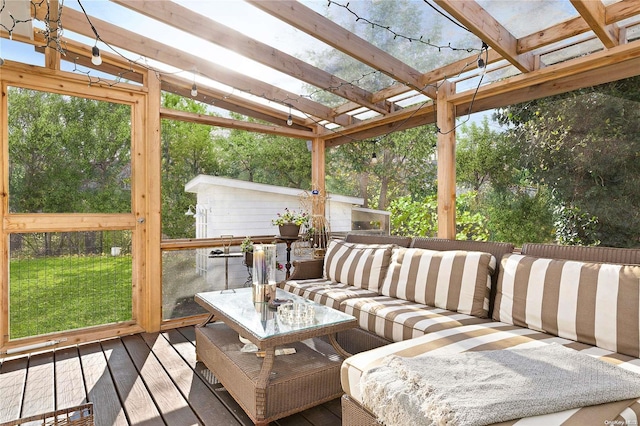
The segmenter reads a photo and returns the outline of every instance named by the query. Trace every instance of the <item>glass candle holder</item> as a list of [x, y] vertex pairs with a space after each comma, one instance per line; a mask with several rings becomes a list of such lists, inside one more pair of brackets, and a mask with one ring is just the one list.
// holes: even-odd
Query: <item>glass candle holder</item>
[[262, 303], [275, 299], [276, 287], [276, 244], [260, 244], [254, 246], [253, 257], [253, 303], [259, 302]]

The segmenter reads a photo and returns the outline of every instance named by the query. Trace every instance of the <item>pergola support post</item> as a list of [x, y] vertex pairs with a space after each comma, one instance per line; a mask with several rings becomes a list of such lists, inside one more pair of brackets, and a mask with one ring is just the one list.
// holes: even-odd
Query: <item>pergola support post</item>
[[438, 223], [438, 238], [456, 239], [456, 177], [455, 164], [456, 160], [455, 153], [455, 105], [447, 99], [455, 93], [455, 84], [446, 81], [438, 88], [437, 99], [437, 126], [438, 130], [437, 141], [437, 191], [438, 209], [437, 213]]
[[311, 214], [314, 216], [325, 216], [325, 163], [326, 159], [325, 150], [325, 140], [318, 138], [314, 138], [311, 142], [311, 182], [312, 190], [321, 196], [317, 201], [312, 203], [312, 210]]

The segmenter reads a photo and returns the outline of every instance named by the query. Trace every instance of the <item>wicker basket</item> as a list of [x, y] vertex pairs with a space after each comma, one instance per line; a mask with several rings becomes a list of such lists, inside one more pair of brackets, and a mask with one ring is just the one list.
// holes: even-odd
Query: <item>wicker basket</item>
[[40, 422], [41, 425], [46, 426], [54, 425], [57, 426], [94, 426], [93, 403], [88, 403], [47, 413], [35, 415], [14, 420], [0, 424], [0, 426], [15, 426], [27, 423], [36, 424], [33, 422]]

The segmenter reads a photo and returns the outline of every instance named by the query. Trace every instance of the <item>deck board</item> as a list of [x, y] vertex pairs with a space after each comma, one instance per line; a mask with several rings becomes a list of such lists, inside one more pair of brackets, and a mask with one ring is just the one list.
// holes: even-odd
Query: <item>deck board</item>
[[72, 407], [83, 404], [87, 402], [86, 394], [78, 350], [75, 346], [70, 348], [65, 348], [55, 352], [55, 377], [56, 409], [63, 409]]
[[[179, 426], [197, 424], [208, 426], [249, 426], [253, 424], [246, 414], [203, 365], [196, 360], [194, 327], [186, 327], [158, 333], [144, 333], [35, 354], [0, 360], [0, 422], [78, 405], [88, 401], [94, 404], [95, 424], [99, 426], [158, 425]], [[327, 403], [273, 422], [270, 426], [339, 426], [341, 422], [340, 401], [336, 399]]]
[[53, 352], [48, 352], [35, 355], [29, 358], [28, 369], [24, 393], [22, 410], [20, 414], [22, 418], [48, 412], [55, 410], [54, 385], [54, 366], [53, 362], [54, 358]]
[[103, 349], [119, 396], [126, 413], [128, 419], [131, 424], [160, 425], [164, 424], [157, 408], [150, 394], [143, 381], [139, 375], [121, 340], [112, 339], [102, 342]]
[[20, 413], [27, 370], [28, 358], [20, 358], [3, 362], [0, 366], [0, 388], [2, 391], [2, 397], [0, 403], [0, 422], [5, 422], [20, 417]]
[[118, 396], [101, 346], [98, 342], [79, 346], [80, 359], [83, 371], [87, 394], [87, 400], [94, 402], [94, 412], [95, 422], [97, 426], [106, 426], [110, 425], [121, 426], [125, 426], [129, 424]]

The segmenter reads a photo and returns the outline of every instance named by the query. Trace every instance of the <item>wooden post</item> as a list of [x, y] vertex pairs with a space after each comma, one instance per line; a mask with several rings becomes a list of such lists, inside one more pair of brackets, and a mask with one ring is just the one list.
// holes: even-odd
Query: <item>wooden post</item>
[[145, 242], [144, 273], [142, 284], [141, 301], [143, 313], [140, 319], [142, 327], [148, 332], [156, 332], [160, 330], [162, 319], [162, 267], [162, 256], [160, 247], [161, 239], [161, 144], [160, 129], [161, 83], [157, 75], [151, 71], [147, 71], [145, 80], [145, 84], [148, 89], [145, 129], [146, 141], [145, 148], [147, 178], [145, 183], [146, 203], [141, 207], [145, 210], [139, 219], [144, 217], [144, 223], [138, 223], [138, 229], [144, 233], [142, 237]]
[[437, 151], [438, 181], [437, 185], [438, 213], [438, 238], [456, 239], [456, 181], [455, 164], [456, 160], [455, 153], [455, 105], [448, 101], [448, 97], [455, 92], [455, 84], [445, 81], [438, 90], [437, 97], [437, 126], [439, 130], [437, 140]]
[[319, 202], [312, 203], [313, 209], [311, 213], [314, 216], [320, 215], [324, 217], [325, 215], [325, 160], [325, 140], [318, 138], [314, 138], [311, 142], [312, 149], [311, 154], [312, 177], [311, 181], [312, 185], [312, 190], [317, 190], [319, 195], [321, 195]]

